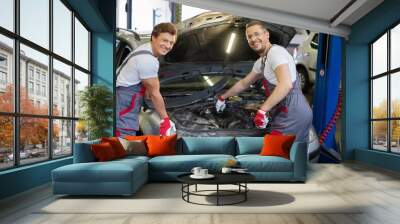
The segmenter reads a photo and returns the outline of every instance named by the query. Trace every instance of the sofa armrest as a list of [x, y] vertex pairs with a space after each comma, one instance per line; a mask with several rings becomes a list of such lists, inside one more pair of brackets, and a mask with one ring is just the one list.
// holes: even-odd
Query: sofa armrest
[[306, 180], [307, 168], [308, 159], [307, 158], [307, 143], [303, 142], [296, 142], [292, 145], [290, 153], [290, 159], [293, 163], [294, 166], [293, 177], [295, 181], [304, 181]]
[[91, 150], [91, 145], [100, 143], [100, 140], [96, 140], [92, 141], [78, 143], [75, 143], [74, 147], [73, 158], [73, 163], [78, 163], [95, 162], [96, 160]]

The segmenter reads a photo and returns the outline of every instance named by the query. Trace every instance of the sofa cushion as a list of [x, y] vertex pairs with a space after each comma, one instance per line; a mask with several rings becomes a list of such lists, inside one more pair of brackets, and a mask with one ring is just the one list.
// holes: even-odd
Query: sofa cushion
[[236, 149], [236, 155], [251, 154], [258, 154], [260, 153], [263, 146], [263, 142], [264, 138], [262, 137], [236, 137], [237, 146]]
[[289, 159], [290, 149], [296, 137], [297, 136], [291, 135], [270, 135], [268, 134], [264, 136], [264, 142], [263, 147], [260, 153], [261, 156], [278, 156], [283, 157]]
[[148, 149], [148, 156], [152, 157], [156, 156], [169, 155], [175, 155], [176, 153], [176, 148], [177, 134], [170, 136], [148, 136], [146, 141]]
[[114, 151], [117, 158], [121, 158], [125, 156], [126, 156], [126, 152], [123, 146], [120, 142], [118, 137], [104, 137], [100, 140], [103, 142], [108, 142], [112, 147]]
[[146, 135], [142, 136], [125, 136], [125, 139], [130, 141], [133, 140], [139, 140], [146, 141], [146, 140], [148, 136]]
[[233, 137], [183, 137], [182, 148], [182, 154], [190, 155], [209, 154], [219, 154], [234, 155], [235, 151], [235, 143]]
[[96, 157], [95, 159], [93, 152], [91, 150], [91, 145], [100, 143], [100, 140], [94, 140], [92, 141], [75, 143], [75, 145], [73, 155], [73, 162], [75, 163], [94, 162], [96, 161]]
[[104, 142], [97, 144], [93, 144], [91, 145], [91, 149], [96, 159], [96, 161], [100, 161], [100, 162], [113, 160], [117, 158], [118, 158], [115, 151], [112, 146], [109, 142]]
[[168, 172], [172, 171], [177, 172], [191, 172], [192, 167], [202, 167], [208, 169], [212, 172], [218, 171], [226, 164], [229, 159], [235, 159], [232, 155], [214, 154], [209, 154], [207, 155], [184, 155], [164, 156], [154, 157], [149, 160], [149, 170], [154, 172], [155, 171], [159, 171]]
[[53, 170], [53, 181], [66, 182], [125, 182], [132, 181], [132, 174], [137, 168], [139, 171], [141, 166], [146, 166], [145, 162], [138, 160], [131, 160], [129, 163], [109, 161], [109, 162], [83, 163], [72, 164], [57, 168], [58, 169]]
[[147, 151], [146, 144], [144, 140], [127, 140], [123, 138], [119, 138], [120, 141], [124, 148], [126, 152], [126, 155], [136, 155], [145, 156], [147, 155]]
[[249, 155], [239, 155], [235, 157], [238, 161], [240, 167], [243, 168], [247, 168], [249, 172], [292, 172], [293, 170], [293, 165], [292, 161], [289, 160], [282, 157], [275, 156], [271, 156]]

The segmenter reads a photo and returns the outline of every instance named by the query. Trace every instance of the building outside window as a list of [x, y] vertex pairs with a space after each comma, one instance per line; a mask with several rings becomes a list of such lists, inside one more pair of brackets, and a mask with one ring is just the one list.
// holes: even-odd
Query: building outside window
[[5, 91], [7, 84], [7, 56], [3, 54], [0, 54], [0, 91]]
[[33, 80], [34, 78], [34, 70], [32, 66], [29, 66], [28, 75], [30, 80]]
[[34, 83], [31, 81], [29, 81], [28, 84], [28, 93], [30, 94], [34, 94]]
[[395, 25], [397, 26], [392, 27], [370, 44], [371, 59], [371, 72], [370, 76], [371, 88], [370, 92], [371, 98], [371, 114], [370, 118], [371, 130], [371, 149], [376, 150], [394, 153], [400, 153], [400, 92], [397, 87], [400, 86], [400, 24]]
[[[77, 92], [70, 88], [65, 88], [65, 85], [69, 86], [83, 82], [80, 80], [90, 80], [90, 31], [86, 26], [62, 0], [37, 0], [33, 1], [19, 1], [18, 13], [13, 13], [14, 18], [9, 21], [18, 21], [20, 22], [11, 26], [0, 20], [0, 26], [5, 29], [0, 29], [0, 86], [4, 83], [11, 86], [7, 91], [0, 91], [0, 98], [5, 100], [0, 100], [0, 120], [3, 132], [0, 132], [0, 152], [3, 159], [0, 160], [0, 170], [16, 168], [23, 165], [37, 163], [60, 157], [72, 155], [73, 144], [77, 136], [82, 140], [87, 139], [85, 126], [75, 127], [79, 118], [79, 114], [74, 114], [71, 106], [64, 108], [68, 105], [73, 105], [80, 100]], [[51, 96], [55, 104], [60, 94], [63, 94], [63, 107], [52, 105], [53, 110], [49, 110]], [[20, 84], [19, 88], [15, 88], [13, 69], [15, 65], [19, 67], [18, 79]], [[49, 78], [53, 78], [53, 89], [47, 93], [50, 82]], [[10, 3], [9, 7], [14, 8], [13, 1], [1, 3], [2, 7]], [[62, 63], [53, 58], [54, 54], [62, 58]], [[63, 88], [58, 85], [59, 78], [64, 81]], [[79, 73], [78, 79], [73, 80], [73, 73]], [[19, 131], [17, 134], [13, 134], [14, 124]], [[14, 61], [14, 51], [20, 61]], [[20, 108], [19, 112], [14, 111], [14, 105]], [[39, 133], [32, 138], [31, 132]], [[15, 89], [21, 92], [15, 95]], [[85, 82], [84, 85], [88, 86], [90, 82]], [[10, 32], [16, 34], [11, 37]], [[20, 96], [14, 99], [13, 95]], [[51, 47], [50, 43], [53, 43], [53, 50]], [[75, 55], [74, 61], [71, 55]]]
[[41, 92], [40, 91], [40, 84], [36, 84], [36, 92], [35, 92], [37, 96], [39, 96]]
[[46, 74], [44, 73], [43, 72], [41, 76], [42, 80], [41, 78], [42, 82], [42, 83], [46, 83]]
[[45, 98], [46, 94], [46, 86], [42, 85], [42, 89], [41, 93], [42, 91], [42, 96], [44, 96]]

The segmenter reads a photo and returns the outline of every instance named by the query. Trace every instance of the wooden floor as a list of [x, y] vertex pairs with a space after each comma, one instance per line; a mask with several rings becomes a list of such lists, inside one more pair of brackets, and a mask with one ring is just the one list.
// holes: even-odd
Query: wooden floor
[[367, 205], [363, 208], [361, 213], [353, 214], [239, 214], [37, 214], [32, 212], [37, 208], [53, 200], [49, 184], [30, 191], [7, 199], [0, 202], [0, 223], [25, 223], [29, 224], [76, 223], [92, 224], [96, 223], [113, 224], [131, 224], [135, 223], [142, 224], [208, 224], [236, 224], [240, 223], [251, 224], [266, 223], [270, 224], [279, 223], [299, 223], [303, 224], [324, 223], [359, 223], [400, 224], [400, 174], [391, 172], [357, 163], [346, 163], [342, 164], [310, 164], [308, 183], [317, 183], [350, 203], [353, 201], [362, 202]]

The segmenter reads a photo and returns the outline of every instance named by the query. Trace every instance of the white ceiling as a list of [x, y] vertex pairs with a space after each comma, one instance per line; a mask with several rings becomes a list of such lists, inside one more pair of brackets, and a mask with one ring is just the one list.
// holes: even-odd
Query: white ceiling
[[351, 32], [350, 26], [374, 8], [380, 4], [384, 0], [173, 0], [171, 1], [191, 6], [215, 11], [219, 11], [241, 16], [294, 27], [306, 29], [317, 32], [327, 33], [347, 37]]

